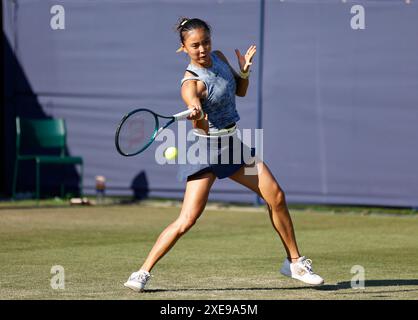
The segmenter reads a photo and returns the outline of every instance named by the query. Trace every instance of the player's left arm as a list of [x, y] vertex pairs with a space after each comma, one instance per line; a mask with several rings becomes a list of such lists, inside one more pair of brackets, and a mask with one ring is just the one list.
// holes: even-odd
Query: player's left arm
[[232, 68], [224, 54], [220, 51], [215, 51], [218, 57], [226, 63], [228, 64], [233, 74], [236, 81], [236, 95], [241, 97], [245, 97], [249, 84], [249, 70], [252, 63], [252, 60], [256, 52], [256, 47], [257, 46], [253, 45], [248, 48], [246, 55], [242, 56], [239, 50], [235, 48], [235, 52], [237, 56], [240, 69], [240, 73], [239, 74]]

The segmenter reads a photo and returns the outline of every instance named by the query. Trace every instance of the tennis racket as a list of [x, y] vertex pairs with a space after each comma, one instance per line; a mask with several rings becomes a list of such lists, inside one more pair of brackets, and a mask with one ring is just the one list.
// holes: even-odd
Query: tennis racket
[[[175, 121], [184, 120], [192, 111], [191, 109], [169, 116], [164, 116], [156, 113], [151, 110], [142, 108], [131, 111], [124, 116], [117, 127], [115, 137], [115, 143], [117, 151], [124, 156], [134, 156], [146, 150], [152, 143], [160, 132], [175, 122]], [[160, 119], [167, 119], [166, 125], [160, 126]]]

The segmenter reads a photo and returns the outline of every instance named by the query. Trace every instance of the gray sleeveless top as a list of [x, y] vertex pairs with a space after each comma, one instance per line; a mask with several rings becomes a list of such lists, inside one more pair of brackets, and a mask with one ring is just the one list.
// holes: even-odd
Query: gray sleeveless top
[[213, 52], [211, 52], [212, 64], [211, 68], [202, 68], [189, 64], [186, 70], [197, 76], [195, 76], [182, 79], [181, 84], [189, 80], [200, 80], [205, 84], [207, 91], [207, 98], [202, 101], [202, 107], [204, 112], [208, 115], [209, 127], [209, 131], [215, 131], [226, 127], [236, 122], [240, 119], [239, 115], [236, 109], [235, 95], [236, 89], [236, 84], [233, 73], [228, 65], [223, 61]]

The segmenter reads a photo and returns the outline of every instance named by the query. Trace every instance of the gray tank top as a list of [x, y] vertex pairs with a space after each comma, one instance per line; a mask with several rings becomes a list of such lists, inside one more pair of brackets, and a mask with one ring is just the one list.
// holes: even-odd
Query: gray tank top
[[202, 107], [204, 112], [208, 115], [209, 131], [216, 131], [224, 128], [236, 122], [240, 119], [239, 115], [236, 109], [235, 95], [236, 89], [236, 84], [233, 73], [228, 65], [223, 61], [213, 52], [211, 52], [212, 64], [211, 68], [202, 68], [189, 64], [187, 70], [196, 76], [183, 78], [181, 81], [181, 86], [185, 81], [192, 80], [200, 80], [205, 84], [207, 91], [207, 98], [202, 101]]

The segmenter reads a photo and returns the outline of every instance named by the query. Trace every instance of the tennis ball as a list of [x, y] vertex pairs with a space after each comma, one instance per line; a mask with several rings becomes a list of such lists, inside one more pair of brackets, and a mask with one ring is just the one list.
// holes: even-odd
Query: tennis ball
[[175, 159], [177, 157], [178, 153], [178, 151], [176, 147], [168, 147], [164, 152], [164, 157], [169, 160]]

